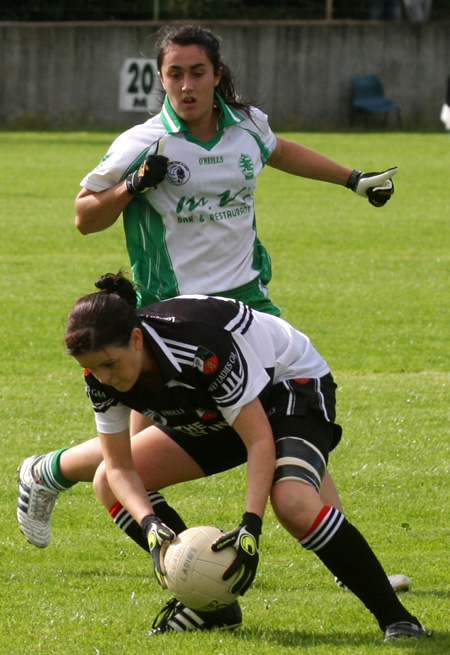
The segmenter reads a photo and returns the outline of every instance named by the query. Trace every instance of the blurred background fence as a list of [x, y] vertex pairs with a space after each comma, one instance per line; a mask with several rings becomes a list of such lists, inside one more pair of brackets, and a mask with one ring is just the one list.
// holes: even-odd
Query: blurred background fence
[[[383, 81], [386, 95], [400, 103], [404, 127], [411, 129], [444, 129], [438, 117], [445, 98], [447, 78], [450, 72], [450, 21], [429, 21], [417, 24], [410, 21], [324, 20], [229, 21], [219, 20], [197, 21], [210, 28], [222, 38], [222, 54], [237, 75], [237, 87], [248, 99], [258, 101], [276, 129], [346, 129], [351, 126], [350, 93], [352, 77], [360, 74], [377, 73]], [[0, 22], [0, 124], [7, 127], [125, 127], [145, 119], [150, 111], [157, 111], [160, 98], [157, 76], [153, 67], [155, 33], [164, 22], [158, 21], [112, 21], [33, 22]], [[394, 116], [388, 120], [395, 126]]]

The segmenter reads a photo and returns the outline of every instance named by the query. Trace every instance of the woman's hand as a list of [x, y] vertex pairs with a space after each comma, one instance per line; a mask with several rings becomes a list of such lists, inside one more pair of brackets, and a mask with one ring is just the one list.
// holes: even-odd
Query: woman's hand
[[170, 543], [176, 536], [174, 532], [159, 520], [155, 513], [147, 516], [142, 520], [141, 527], [148, 541], [150, 553], [152, 555], [155, 577], [162, 588], [166, 588], [166, 584], [164, 578], [165, 573], [164, 560], [164, 555], [166, 550]]
[[223, 580], [229, 580], [237, 571], [239, 574], [231, 589], [231, 593], [239, 592], [241, 596], [247, 591], [253, 582], [255, 577], [259, 560], [259, 537], [261, 533], [262, 525], [262, 519], [257, 515], [247, 511], [243, 516], [242, 523], [236, 528], [220, 537], [210, 546], [215, 553], [229, 547], [235, 547], [237, 551], [237, 556], [234, 561], [222, 576]]

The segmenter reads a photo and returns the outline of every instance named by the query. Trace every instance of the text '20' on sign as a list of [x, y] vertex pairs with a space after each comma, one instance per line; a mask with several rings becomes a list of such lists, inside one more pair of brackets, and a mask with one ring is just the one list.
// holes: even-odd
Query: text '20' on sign
[[163, 91], [157, 71], [156, 60], [152, 59], [136, 58], [131, 58], [125, 60], [120, 73], [120, 85], [119, 108], [122, 111], [147, 112], [157, 112], [160, 110], [163, 97]]

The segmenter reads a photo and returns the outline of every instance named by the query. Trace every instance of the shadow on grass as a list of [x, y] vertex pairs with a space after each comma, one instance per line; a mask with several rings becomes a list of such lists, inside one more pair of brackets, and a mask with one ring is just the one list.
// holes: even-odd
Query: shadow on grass
[[[289, 647], [334, 646], [373, 646], [377, 644], [383, 645], [383, 635], [381, 631], [373, 632], [368, 628], [366, 633], [358, 632], [342, 632], [336, 631], [321, 633], [307, 631], [267, 630], [243, 627], [231, 633], [237, 639], [249, 641], [260, 641], [282, 647]], [[410, 639], [403, 639], [397, 642], [390, 643], [401, 643], [402, 646], [415, 647], [420, 643], [420, 652], [425, 653], [429, 651], [438, 652], [450, 653], [450, 632], [446, 631], [433, 632], [432, 638]]]
[[343, 632], [320, 633], [295, 630], [291, 631], [283, 630], [263, 630], [247, 628], [241, 628], [233, 634], [241, 639], [256, 640], [260, 640], [284, 647], [288, 647], [322, 645], [331, 645], [335, 646], [342, 645], [366, 645], [373, 644], [376, 637], [373, 633], [368, 631], [367, 634]]
[[[444, 599], [450, 598], [450, 590], [418, 590], [418, 591], [414, 590], [411, 592], [414, 596], [423, 597], [427, 597], [446, 598]], [[450, 650], [449, 653], [450, 655]]]

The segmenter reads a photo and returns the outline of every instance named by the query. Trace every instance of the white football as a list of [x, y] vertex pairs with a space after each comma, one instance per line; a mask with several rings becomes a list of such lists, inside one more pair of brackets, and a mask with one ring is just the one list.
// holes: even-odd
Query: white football
[[222, 580], [223, 573], [227, 570], [236, 557], [236, 549], [228, 547], [219, 552], [211, 551], [211, 544], [224, 533], [214, 526], [196, 526], [188, 529], [179, 534], [169, 546], [165, 554], [164, 561], [166, 571], [165, 580], [168, 588], [176, 598], [189, 608], [202, 611], [212, 611], [228, 606], [237, 598], [238, 594], [232, 594], [230, 590], [238, 574], [237, 572], [227, 581]]

